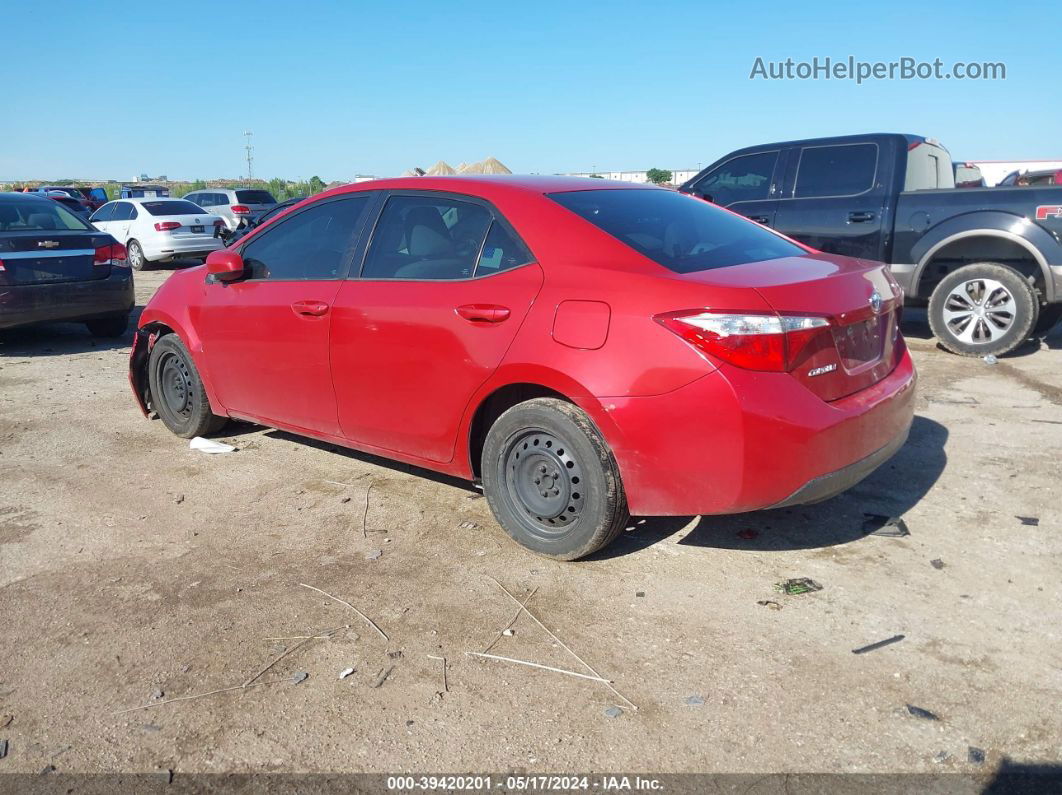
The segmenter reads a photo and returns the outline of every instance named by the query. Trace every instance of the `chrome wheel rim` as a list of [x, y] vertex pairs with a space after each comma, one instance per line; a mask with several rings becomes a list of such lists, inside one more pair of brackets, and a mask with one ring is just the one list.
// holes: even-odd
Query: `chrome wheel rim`
[[143, 256], [142, 252], [137, 244], [134, 243], [129, 245], [127, 252], [128, 259], [131, 267], [138, 269], [142, 266], [143, 260]]
[[516, 514], [530, 533], [543, 539], [551, 539], [564, 534], [580, 516], [585, 502], [583, 470], [563, 441], [549, 432], [538, 430], [529, 430], [516, 435], [509, 443], [503, 458], [505, 470], [505, 492]]
[[984, 278], [968, 280], [957, 285], [946, 296], [943, 308], [943, 321], [949, 332], [958, 340], [968, 344], [981, 345], [997, 342], [1010, 331], [1015, 322], [1017, 309], [1014, 297], [1007, 287], [997, 280]]

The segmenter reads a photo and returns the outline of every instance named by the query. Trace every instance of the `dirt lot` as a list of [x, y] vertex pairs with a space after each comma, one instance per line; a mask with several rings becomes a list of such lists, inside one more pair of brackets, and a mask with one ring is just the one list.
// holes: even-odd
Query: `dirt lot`
[[[137, 412], [126, 381], [129, 336], [113, 344], [92, 340], [76, 325], [0, 334], [0, 739], [10, 742], [0, 772], [79, 771], [664, 771], [992, 771], [1003, 761], [1062, 762], [1062, 611], [1059, 452], [1062, 447], [1062, 330], [1040, 350], [1025, 350], [994, 365], [944, 354], [933, 345], [923, 318], [913, 311], [906, 328], [922, 378], [912, 439], [895, 459], [849, 493], [819, 506], [724, 518], [643, 519], [605, 554], [575, 565], [540, 559], [513, 545], [494, 522], [485, 501], [466, 484], [263, 428], [235, 425], [220, 438], [240, 448], [233, 455], [205, 456]], [[486, 648], [517, 611], [492, 578], [529, 603], [530, 610], [639, 709], [598, 683], [465, 654]], [[586, 670], [525, 614], [490, 652], [576, 671]], [[309, 640], [265, 672], [253, 687], [170, 703], [158, 702], [241, 685], [303, 637], [339, 628], [332, 638]], [[866, 534], [863, 514], [903, 515], [907, 538]], [[773, 586], [791, 577], [811, 577], [824, 589], [788, 597]], [[299, 584], [318, 587], [360, 609], [388, 635], [386, 642], [354, 611]], [[139, 275], [141, 305], [170, 272]], [[852, 649], [899, 634], [903, 641], [859, 656]], [[968, 746], [985, 749], [983, 765], [968, 762]], [[930, 710], [939, 720], [914, 717], [907, 704]]]

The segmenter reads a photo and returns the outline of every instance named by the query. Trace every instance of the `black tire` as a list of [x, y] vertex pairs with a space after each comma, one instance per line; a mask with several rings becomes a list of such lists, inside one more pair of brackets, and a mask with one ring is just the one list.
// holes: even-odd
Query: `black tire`
[[482, 475], [484, 491], [496, 519], [514, 540], [538, 554], [561, 560], [575, 560], [603, 548], [624, 531], [630, 517], [617, 463], [601, 434], [581, 408], [555, 398], [537, 398], [509, 408], [494, 423], [487, 434], [482, 455]]
[[148, 268], [150, 264], [144, 255], [143, 248], [136, 239], [130, 239], [126, 245], [127, 253], [127, 262], [132, 269], [138, 271], [144, 270]]
[[1040, 308], [1039, 316], [1033, 330], [1033, 336], [1046, 336], [1058, 323], [1062, 318], [1062, 304], [1049, 304]]
[[216, 432], [226, 424], [227, 418], [213, 415], [200, 377], [188, 350], [176, 334], [167, 334], [156, 342], [149, 357], [148, 372], [152, 407], [169, 430], [179, 437], [192, 438]]
[[1011, 352], [1029, 338], [1038, 320], [1039, 304], [1032, 284], [1016, 270], [1000, 263], [982, 262], [964, 266], [948, 274], [935, 288], [929, 302], [928, 317], [931, 329], [942, 346], [953, 353], [965, 356], [1001, 355]]
[[121, 337], [127, 331], [129, 315], [125, 314], [113, 316], [86, 321], [85, 324], [90, 334], [96, 337], [111, 338]]

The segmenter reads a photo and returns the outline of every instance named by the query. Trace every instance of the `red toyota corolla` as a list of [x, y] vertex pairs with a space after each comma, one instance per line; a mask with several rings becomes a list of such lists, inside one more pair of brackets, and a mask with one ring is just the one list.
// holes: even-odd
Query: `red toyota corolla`
[[522, 177], [420, 177], [343, 186], [298, 204], [198, 267], [173, 274], [143, 310], [131, 357], [131, 382], [142, 409], [155, 411], [172, 432], [186, 438], [217, 431], [228, 418], [252, 421], [481, 482], [497, 521], [516, 541], [537, 552], [560, 559], [579, 559], [621, 534], [630, 516], [734, 513], [824, 500], [853, 485], [883, 463], [904, 443], [912, 418], [916, 376], [899, 328], [901, 292], [883, 264], [818, 253], [707, 202], [664, 189], [583, 179]]

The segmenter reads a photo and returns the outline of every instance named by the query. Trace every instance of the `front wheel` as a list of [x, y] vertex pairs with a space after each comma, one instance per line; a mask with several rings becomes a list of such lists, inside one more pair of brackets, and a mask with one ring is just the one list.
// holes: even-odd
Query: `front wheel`
[[560, 399], [538, 398], [514, 406], [502, 414], [488, 431], [481, 460], [484, 492], [496, 519], [515, 541], [537, 553], [561, 560], [574, 560], [590, 554], [612, 542], [626, 527], [629, 515], [618, 466], [606, 442], [584, 411]]
[[141, 244], [135, 239], [130, 239], [127, 244], [127, 261], [129, 265], [133, 270], [140, 271], [147, 267], [148, 263], [143, 251]]
[[148, 363], [149, 384], [152, 406], [166, 427], [177, 436], [184, 438], [193, 438], [218, 431], [226, 424], [227, 418], [213, 415], [202, 381], [196, 369], [189, 351], [176, 334], [169, 334], [158, 339], [151, 351]]
[[1039, 305], [1032, 285], [1016, 270], [998, 263], [983, 262], [963, 266], [944, 277], [934, 290], [929, 302], [928, 318], [932, 331], [943, 347], [952, 352], [966, 356], [1002, 355], [1012, 351], [1028, 339], [1037, 321]]

